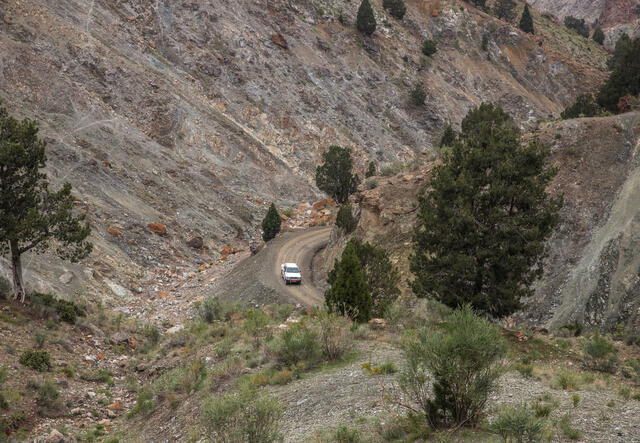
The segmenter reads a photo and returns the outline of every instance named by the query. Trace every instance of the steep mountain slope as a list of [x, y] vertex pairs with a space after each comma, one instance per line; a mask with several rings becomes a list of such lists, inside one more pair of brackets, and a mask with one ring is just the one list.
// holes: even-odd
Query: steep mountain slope
[[[412, 160], [431, 151], [446, 122], [458, 123], [468, 108], [482, 101], [497, 102], [525, 124], [558, 112], [584, 88], [592, 88], [603, 80], [605, 53], [597, 44], [555, 39], [551, 22], [535, 37], [521, 33], [518, 29], [459, 2], [408, 1], [408, 14], [401, 23], [384, 15], [380, 1], [374, 1], [379, 27], [371, 39], [358, 34], [353, 25], [358, 4], [344, 0], [182, 2], [117, 0], [11, 0], [0, 5], [0, 97], [13, 115], [39, 119], [42, 134], [49, 142], [49, 175], [54, 184], [69, 180], [93, 224], [96, 252], [80, 266], [70, 266], [50, 257], [27, 260], [28, 280], [41, 289], [66, 295], [81, 294], [98, 295], [112, 305], [134, 297], [131, 291], [153, 296], [153, 276], [187, 274], [203, 263], [217, 260], [224, 245], [244, 249], [257, 235], [259, 222], [272, 199], [283, 208], [318, 197], [312, 177], [321, 153], [333, 142], [351, 147], [360, 173], [371, 159], [383, 163]], [[425, 107], [412, 107], [408, 101], [409, 90], [419, 81], [428, 89]], [[423, 38], [434, 38], [439, 50], [432, 60], [419, 55]], [[155, 235], [147, 224], [156, 222], [166, 225], [167, 235]], [[186, 244], [195, 236], [203, 237], [204, 248], [194, 249]], [[487, 52], [480, 48], [483, 34], [488, 36]]]
[[636, 0], [530, 0], [529, 3], [540, 12], [548, 12], [562, 20], [567, 16], [573, 16], [580, 19], [584, 19], [586, 23], [590, 25], [596, 22], [604, 28], [606, 37], [605, 44], [612, 46], [620, 35], [625, 32], [632, 37], [640, 36], [640, 3]]

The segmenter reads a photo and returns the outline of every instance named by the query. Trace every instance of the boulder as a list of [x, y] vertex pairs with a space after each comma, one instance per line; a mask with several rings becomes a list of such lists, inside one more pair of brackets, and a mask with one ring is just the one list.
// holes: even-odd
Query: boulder
[[288, 44], [284, 37], [279, 33], [276, 33], [271, 35], [271, 39], [273, 43], [285, 49], [288, 49]]
[[204, 245], [203, 240], [203, 238], [199, 236], [195, 236], [193, 237], [187, 241], [187, 245], [194, 249], [202, 249]]
[[74, 276], [73, 273], [69, 272], [65, 272], [59, 277], [59, 281], [64, 284], [68, 284], [72, 281]]
[[149, 223], [148, 227], [150, 228], [152, 232], [160, 236], [166, 236], [167, 234], [166, 225], [163, 224], [158, 222], [151, 222], [153, 223]]
[[66, 441], [66, 440], [63, 434], [56, 429], [54, 429], [45, 437], [44, 441], [47, 443], [62, 443]]
[[176, 333], [184, 329], [184, 325], [180, 324], [178, 324], [168, 329], [166, 332], [167, 335], [171, 335]]

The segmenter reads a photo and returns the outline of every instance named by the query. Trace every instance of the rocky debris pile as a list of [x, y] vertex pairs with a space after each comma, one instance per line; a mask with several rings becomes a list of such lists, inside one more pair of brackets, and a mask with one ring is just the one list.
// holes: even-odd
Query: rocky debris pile
[[292, 231], [306, 229], [311, 227], [328, 225], [335, 221], [335, 216], [339, 207], [335, 200], [328, 198], [324, 198], [313, 203], [304, 202], [300, 203], [295, 211], [289, 217], [285, 214], [281, 214], [282, 221], [282, 230], [288, 230]]

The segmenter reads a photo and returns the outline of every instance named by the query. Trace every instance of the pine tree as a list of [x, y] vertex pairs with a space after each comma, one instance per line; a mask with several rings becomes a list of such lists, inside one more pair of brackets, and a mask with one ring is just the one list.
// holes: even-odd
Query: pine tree
[[348, 148], [332, 145], [327, 152], [323, 153], [323, 164], [317, 167], [316, 172], [316, 184], [320, 190], [325, 192], [339, 203], [343, 204], [347, 202], [350, 195], [356, 190], [359, 183], [359, 179], [356, 175], [352, 173], [352, 164], [351, 153]]
[[372, 34], [376, 29], [376, 22], [374, 12], [370, 4], [369, 0], [362, 0], [359, 8], [357, 14], [357, 18], [356, 22], [358, 30], [368, 36]]
[[281, 218], [273, 202], [271, 204], [268, 211], [265, 217], [262, 222], [263, 235], [262, 236], [264, 241], [267, 242], [276, 237], [280, 231], [281, 227]]
[[593, 34], [592, 39], [596, 42], [601, 45], [603, 45], [605, 39], [605, 35], [601, 27], [598, 26], [595, 30]]
[[519, 28], [524, 32], [531, 33], [529, 34], [534, 34], [534, 23], [527, 4], [525, 5], [522, 16], [519, 24]]
[[348, 242], [342, 254], [341, 260], [336, 262], [331, 274], [330, 281], [331, 279], [330, 287], [325, 293], [325, 299], [328, 309], [333, 312], [336, 311], [350, 316], [355, 320], [359, 322], [365, 322], [370, 319], [372, 304], [371, 292], [361, 263], [357, 256], [355, 246], [352, 242]]
[[452, 128], [451, 125], [447, 125], [444, 132], [440, 142], [439, 147], [441, 148], [445, 146], [452, 146], [455, 142], [457, 137], [455, 132]]
[[510, 314], [520, 307], [520, 298], [531, 294], [531, 284], [543, 274], [541, 267], [545, 242], [557, 221], [562, 198], [551, 198], [545, 190], [556, 173], [555, 169], [545, 166], [550, 154], [548, 149], [534, 141], [525, 146], [520, 143], [520, 133], [513, 120], [504, 118], [504, 111], [498, 107], [484, 104], [479, 108], [472, 110], [463, 121], [463, 132], [450, 151], [445, 152], [442, 164], [435, 169], [431, 184], [432, 189], [419, 197], [418, 217], [420, 225], [414, 232], [414, 252], [410, 259], [410, 269], [416, 278], [410, 284], [417, 297], [432, 297], [453, 308], [469, 303], [477, 310], [495, 317], [502, 317]]
[[493, 10], [495, 15], [499, 18], [505, 20], [509, 21], [513, 20], [516, 16], [516, 3], [512, 0], [496, 0]]
[[13, 278], [14, 299], [25, 302], [26, 292], [23, 280], [21, 256], [27, 252], [43, 252], [53, 245], [54, 252], [62, 258], [75, 262], [88, 255], [92, 249], [92, 244], [86, 240], [90, 233], [90, 225], [84, 221], [86, 216], [75, 214], [73, 208], [75, 200], [71, 194], [72, 186], [66, 182], [58, 192], [50, 191], [46, 174], [40, 170], [46, 166], [45, 142], [38, 138], [38, 126], [36, 122], [26, 119], [20, 122], [9, 116], [6, 109], [0, 107], [0, 190], [0, 253], [10, 255]]
[[403, 0], [383, 0], [383, 8], [388, 11], [394, 17], [399, 20], [402, 20], [406, 12], [406, 7]]

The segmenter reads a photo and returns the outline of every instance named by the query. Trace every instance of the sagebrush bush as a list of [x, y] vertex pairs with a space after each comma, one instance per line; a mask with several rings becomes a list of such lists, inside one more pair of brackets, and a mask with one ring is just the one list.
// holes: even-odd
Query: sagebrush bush
[[426, 56], [431, 56], [437, 52], [437, 45], [435, 41], [433, 40], [427, 39], [423, 41], [422, 49], [422, 53]]
[[206, 323], [212, 323], [217, 320], [221, 321], [228, 320], [231, 314], [237, 311], [237, 306], [230, 302], [221, 300], [219, 297], [214, 297], [208, 296], [201, 302], [196, 305], [196, 311], [199, 318]]
[[20, 355], [19, 359], [19, 363], [30, 368], [40, 372], [48, 371], [51, 367], [51, 358], [49, 353], [45, 350], [26, 350]]
[[206, 430], [207, 435], [214, 441], [237, 442], [255, 442], [266, 443], [280, 441], [282, 437], [279, 428], [279, 421], [283, 414], [283, 405], [276, 399], [268, 395], [259, 395], [255, 389], [245, 386], [238, 393], [221, 396], [213, 396], [204, 401], [200, 410], [200, 420]]
[[322, 352], [319, 345], [316, 332], [309, 328], [304, 321], [293, 324], [270, 343], [270, 351], [279, 363], [285, 365], [294, 365], [305, 360], [310, 366], [317, 362]]
[[534, 411], [523, 404], [514, 407], [508, 406], [502, 409], [494, 420], [489, 424], [489, 430], [498, 435], [506, 442], [510, 441], [521, 442], [536, 442], [541, 441], [545, 423], [544, 419], [537, 417]]
[[422, 106], [426, 99], [426, 91], [423, 85], [418, 81], [414, 86], [410, 93], [411, 103], [415, 106]]
[[585, 365], [591, 369], [603, 372], [611, 373], [615, 372], [617, 363], [616, 349], [611, 341], [605, 337], [601, 335], [596, 331], [591, 339], [584, 342], [583, 347], [585, 361]]
[[160, 399], [164, 399], [168, 394], [176, 392], [187, 394], [199, 390], [207, 376], [206, 364], [204, 359], [196, 359], [186, 365], [166, 372], [156, 379], [153, 384], [153, 391]]
[[575, 373], [569, 370], [562, 370], [556, 375], [552, 386], [557, 389], [568, 390], [574, 390], [578, 388], [580, 384], [579, 380]]
[[142, 388], [138, 393], [134, 407], [127, 413], [127, 418], [130, 418], [138, 414], [147, 414], [155, 408], [155, 402], [153, 398], [153, 394], [146, 388]]
[[75, 303], [70, 301], [56, 299], [53, 295], [44, 293], [34, 292], [31, 293], [29, 298], [32, 305], [42, 311], [42, 313], [49, 315], [55, 312], [60, 320], [74, 325], [78, 317], [82, 317], [86, 316], [85, 310]]
[[350, 329], [350, 321], [346, 318], [335, 313], [325, 311], [318, 312], [317, 321], [319, 328], [319, 339], [323, 355], [328, 361], [334, 361], [343, 357], [352, 347], [353, 339]]
[[[433, 428], [446, 427], [455, 425], [472, 426], [478, 422], [485, 407], [488, 397], [502, 371], [501, 361], [507, 351], [507, 346], [496, 326], [475, 314], [471, 307], [466, 306], [453, 312], [444, 325], [440, 328], [426, 328], [419, 331], [416, 338], [408, 341], [403, 348], [407, 365], [400, 375], [399, 382], [401, 390], [411, 403], [421, 410]], [[433, 389], [430, 389], [428, 380], [433, 377]]]
[[38, 406], [45, 409], [49, 409], [56, 405], [56, 400], [60, 397], [60, 393], [57, 388], [53, 381], [47, 380], [41, 384], [37, 387], [37, 391], [36, 402]]
[[360, 433], [357, 428], [351, 428], [346, 425], [341, 425], [333, 432], [332, 441], [338, 443], [358, 443], [362, 441]]

